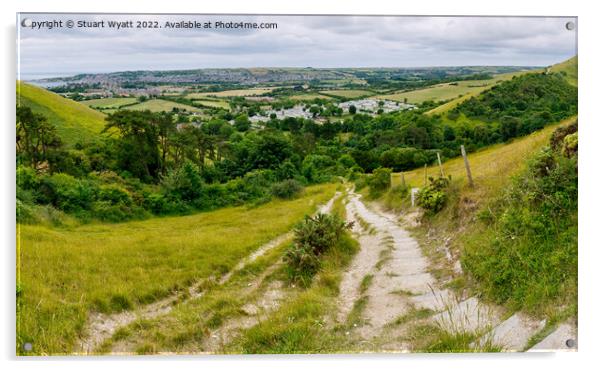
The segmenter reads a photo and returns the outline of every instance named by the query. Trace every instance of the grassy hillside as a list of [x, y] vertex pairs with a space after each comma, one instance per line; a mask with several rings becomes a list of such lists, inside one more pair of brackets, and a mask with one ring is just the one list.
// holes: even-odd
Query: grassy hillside
[[[577, 118], [573, 117], [506, 144], [499, 144], [468, 155], [474, 183], [472, 189], [468, 184], [464, 163], [461, 157], [449, 160], [443, 164], [444, 176], [452, 175], [452, 180], [447, 192], [447, 205], [436, 214], [424, 216], [413, 232], [419, 238], [425, 252], [431, 260], [434, 273], [449, 287], [461, 290], [468, 288], [471, 293], [478, 291], [494, 302], [506, 304], [510, 309], [523, 309], [529, 313], [548, 318], [550, 324], [555, 324], [569, 316], [575, 311], [576, 276], [567, 277], [559, 284], [555, 274], [573, 266], [576, 241], [576, 215], [563, 216], [560, 228], [564, 234], [548, 229], [537, 231], [549, 219], [540, 214], [541, 207], [534, 210], [518, 209], [517, 205], [525, 204], [526, 200], [501, 202], [509, 192], [514, 193], [522, 191], [529, 175], [524, 174], [532, 158], [550, 143], [550, 137], [555, 130], [575, 122]], [[402, 198], [395, 187], [401, 183], [401, 173], [393, 173], [393, 189], [379, 199], [386, 207], [413, 212], [408, 198]], [[421, 168], [404, 173], [405, 183], [411, 187], [423, 187], [425, 182], [425, 170]], [[548, 195], [525, 189], [525, 199], [537, 199], [539, 195], [547, 202]], [[429, 166], [426, 171], [426, 176], [439, 177], [439, 166]], [[552, 203], [557, 204], [564, 194], [556, 193]], [[464, 274], [458, 271], [460, 260], [466, 269]], [[529, 231], [544, 238], [545, 242], [532, 236]], [[514, 178], [523, 174], [522, 185]], [[549, 269], [544, 279], [540, 275], [545, 268]], [[478, 277], [481, 282], [475, 283], [471, 277]], [[513, 214], [513, 218], [507, 217], [506, 211]], [[488, 224], [482, 217], [491, 217]], [[553, 216], [561, 211], [550, 211]], [[478, 270], [478, 276], [471, 273]], [[557, 266], [562, 259], [562, 267]]]
[[130, 105], [136, 103], [137, 99], [133, 97], [127, 97], [123, 98], [104, 98], [87, 100], [80, 102], [85, 105], [93, 108], [104, 109], [117, 109], [121, 107], [126, 105]]
[[[519, 71], [521, 72], [507, 73], [496, 76], [488, 83], [483, 83], [478, 87], [468, 88], [467, 85], [473, 85], [480, 81], [469, 81], [459, 82], [455, 89], [457, 92], [454, 96], [449, 92], [446, 96], [453, 99], [427, 112], [426, 115], [433, 115], [445, 113], [472, 97], [478, 96], [481, 93], [489, 89], [499, 82], [509, 80], [515, 76], [519, 76], [531, 72]], [[435, 99], [437, 98], [431, 98], [431, 100], [447, 100], [443, 98]], [[437, 92], [436, 95], [441, 94]], [[457, 96], [456, 99], [452, 97]], [[481, 82], [487, 82], [486, 80]], [[460, 94], [463, 96], [458, 96]]]
[[[428, 115], [433, 115], [445, 113], [472, 97], [476, 96], [490, 88], [494, 84], [492, 84], [480, 89], [475, 89], [471, 91], [467, 91], [467, 93], [454, 99], [431, 110], [426, 113]], [[563, 62], [556, 64], [551, 67], [551, 71], [553, 72], [566, 74], [566, 79], [568, 83], [574, 86], [577, 86], [577, 71], [578, 57], [576, 56]], [[535, 71], [509, 73], [496, 76], [496, 80], [508, 80], [515, 76], [521, 75], [527, 73], [541, 72], [537, 70]]]
[[160, 99], [152, 99], [136, 104], [123, 107], [123, 109], [132, 110], [149, 110], [152, 112], [171, 112], [175, 108], [182, 110], [194, 112], [200, 112], [201, 109], [195, 107], [174, 102]]
[[491, 86], [504, 77], [496, 77], [489, 80], [480, 80], [462, 81], [451, 83], [444, 83], [431, 86], [416, 90], [405, 92], [401, 92], [384, 95], [379, 95], [378, 98], [402, 102], [407, 98], [408, 103], [419, 104], [425, 101], [438, 101], [447, 100], [459, 97], [459, 95], [472, 94], [478, 93]]
[[71, 352], [73, 345], [85, 322], [89, 311], [113, 312], [127, 309], [155, 300], [211, 275], [218, 276], [228, 271], [242, 258], [272, 238], [286, 232], [305, 215], [313, 212], [318, 204], [324, 202], [333, 195], [336, 185], [329, 184], [307, 188], [303, 197], [289, 201], [276, 201], [254, 208], [236, 207], [188, 216], [162, 218], [118, 224], [97, 224], [60, 228], [35, 225], [20, 225], [18, 229], [18, 307], [17, 345], [20, 349], [24, 342], [34, 342], [34, 352], [54, 354]]
[[570, 85], [577, 86], [578, 84], [578, 56], [569, 59], [561, 63], [559, 63], [551, 67], [551, 71], [557, 73], [561, 73], [565, 75], [565, 78]]
[[17, 104], [20, 106], [26, 106], [31, 108], [35, 113], [42, 114], [48, 118], [49, 122], [55, 125], [60, 136], [64, 143], [68, 146], [72, 146], [78, 142], [88, 142], [95, 139], [105, 126], [105, 115], [84, 105], [68, 99], [64, 98], [57, 94], [48, 91], [42, 88], [18, 81], [16, 86], [17, 90]]
[[[571, 123], [577, 118], [571, 118], [560, 123], [552, 125], [529, 135], [515, 140], [508, 144], [498, 144], [468, 155], [475, 186], [474, 190], [467, 187], [466, 171], [462, 156], [446, 161], [443, 165], [444, 176], [451, 175], [454, 182], [475, 200], [486, 198], [497, 192], [509, 182], [510, 176], [518, 171], [523, 167], [525, 158], [547, 144], [551, 133], [559, 126]], [[420, 168], [404, 173], [404, 178], [407, 185], [414, 187], [420, 187], [424, 185], [424, 169]], [[434, 165], [426, 168], [427, 176], [436, 176], [440, 173], [438, 166]], [[401, 173], [393, 173], [392, 178], [393, 187], [401, 183]]]

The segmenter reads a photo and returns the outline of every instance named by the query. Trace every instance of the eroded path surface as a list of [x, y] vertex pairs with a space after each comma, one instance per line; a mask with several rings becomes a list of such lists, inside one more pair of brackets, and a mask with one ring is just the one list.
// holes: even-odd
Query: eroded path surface
[[[380, 210], [367, 207], [361, 200], [361, 196], [351, 192], [346, 207], [348, 220], [356, 222], [353, 231], [360, 244], [360, 250], [343, 276], [340, 288], [339, 307], [337, 323], [345, 325], [355, 312], [361, 316], [360, 320], [349, 327], [349, 332], [364, 350], [405, 352], [413, 349], [412, 338], [407, 336], [409, 325], [419, 320], [436, 326], [449, 332], [471, 332], [482, 338], [473, 344], [480, 345], [487, 341], [507, 351], [522, 351], [531, 337], [545, 327], [545, 321], [537, 321], [519, 312], [505, 319], [501, 308], [483, 303], [475, 296], [461, 300], [450, 290], [440, 286], [435, 278], [429, 271], [429, 263], [416, 240], [400, 224], [396, 216]], [[551, 338], [533, 349], [549, 348], [552, 341], [561, 349], [567, 349], [556, 343], [563, 339]], [[564, 327], [553, 333], [567, 339], [575, 331]]]
[[[145, 305], [133, 311], [126, 311], [114, 314], [107, 314], [96, 312], [90, 312], [87, 325], [85, 330], [86, 334], [76, 345], [75, 349], [76, 353], [85, 354], [94, 353], [104, 341], [110, 338], [117, 330], [130, 324], [139, 319], [153, 319], [168, 314], [176, 304], [203, 297], [202, 285], [209, 281], [206, 278], [195, 283], [188, 288], [187, 294], [179, 292], [153, 303]], [[234, 268], [216, 281], [210, 280], [209, 282], [221, 285], [227, 283], [235, 272], [240, 270], [268, 252], [292, 237], [292, 232], [287, 232], [271, 240], [240, 261]], [[233, 329], [247, 328], [259, 322], [257, 314], [251, 313], [249, 319], [242, 319], [238, 324], [230, 322], [227, 326], [227, 332], [213, 332], [209, 341], [209, 348], [214, 349], [228, 341]], [[271, 284], [267, 289], [266, 294], [257, 302], [255, 307], [248, 307], [249, 312], [256, 311], [266, 313], [271, 311], [277, 307], [282, 297], [280, 284]], [[329, 213], [335, 201], [342, 195], [337, 191], [334, 196], [326, 203], [320, 206], [316, 212]], [[258, 288], [266, 274], [265, 272], [258, 280], [249, 287], [249, 293], [254, 289]], [[267, 272], [273, 271], [277, 264], [269, 267]]]

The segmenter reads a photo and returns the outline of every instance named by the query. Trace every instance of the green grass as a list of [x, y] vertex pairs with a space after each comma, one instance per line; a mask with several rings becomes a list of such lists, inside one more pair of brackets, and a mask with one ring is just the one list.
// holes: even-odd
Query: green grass
[[197, 99], [193, 100], [194, 103], [211, 108], [220, 108], [228, 110], [230, 110], [230, 106], [228, 102], [224, 100], [214, 99], [209, 98], [205, 98], [203, 99]]
[[[450, 89], [445, 92], [449, 92], [443, 96], [447, 98], [430, 99], [431, 100], [439, 101], [451, 99], [451, 100], [425, 113], [428, 115], [442, 114], [452, 109], [463, 102], [478, 95], [494, 86], [497, 83], [511, 79], [515, 76], [519, 76], [528, 73], [532, 73], [532, 71], [518, 71], [520, 72], [507, 73], [494, 76], [494, 78], [490, 80], [478, 81], [464, 81], [458, 82], [458, 86], [450, 86]], [[456, 87], [457, 94], [454, 95], [448, 91], [454, 91], [453, 87]], [[433, 91], [435, 95], [439, 94], [439, 91]], [[429, 100], [428, 98], [422, 101]], [[468, 87], [470, 86], [477, 86], [475, 87]]]
[[570, 84], [574, 86], [578, 86], [578, 56], [575, 56], [561, 63], [559, 63], [551, 67], [551, 72], [562, 73], [566, 73], [566, 81]]
[[370, 96], [374, 94], [373, 92], [368, 90], [348, 89], [340, 89], [336, 90], [326, 90], [320, 91], [321, 94], [338, 97], [355, 99], [356, 98]]
[[73, 101], [39, 87], [34, 86], [23, 82], [17, 81], [17, 105], [30, 107], [36, 113], [45, 115], [49, 122], [56, 126], [59, 135], [68, 148], [79, 142], [88, 142], [98, 139], [105, 125], [105, 115], [82, 104]]
[[243, 89], [229, 90], [217, 92], [195, 93], [188, 94], [186, 98], [195, 99], [202, 99], [208, 97], [229, 97], [252, 96], [257, 96], [265, 94], [271, 92], [275, 87], [259, 87], [257, 88]]
[[318, 99], [324, 99], [328, 100], [333, 98], [332, 97], [315, 93], [309, 93], [305, 94], [300, 94], [288, 96], [289, 99], [297, 101], [304, 101]]
[[[541, 317], [549, 318], [577, 303], [577, 169], [576, 158], [568, 159], [558, 154], [549, 154], [536, 153], [528, 166], [497, 199], [489, 204], [487, 209], [478, 214], [479, 220], [472, 230], [460, 238], [463, 248], [461, 259], [463, 267], [475, 281], [475, 288], [485, 298], [498, 304], [504, 304], [514, 311], [519, 310]], [[545, 165], [544, 174], [540, 171], [541, 165]]]
[[[443, 169], [445, 176], [451, 175], [453, 181], [457, 182], [462, 189], [463, 195], [467, 195], [477, 200], [481, 198], [487, 198], [491, 195], [499, 192], [503, 187], [509, 183], [510, 176], [524, 168], [524, 160], [548, 143], [551, 133], [561, 125], [567, 125], [577, 118], [573, 117], [559, 123], [551, 125], [541, 130], [524, 137], [518, 138], [507, 144], [499, 144], [491, 146], [468, 155], [470, 165], [475, 186], [473, 189], [469, 188], [466, 176], [466, 170], [461, 156], [443, 162]], [[403, 173], [407, 186], [414, 187], [422, 187], [424, 183], [424, 167]], [[439, 170], [437, 165], [427, 166], [427, 176], [439, 176]], [[392, 173], [392, 187], [401, 184], [401, 173]]]
[[124, 97], [122, 98], [111, 98], [93, 99], [89, 100], [81, 101], [81, 103], [92, 108], [103, 109], [117, 109], [125, 105], [134, 104], [138, 99], [131, 97]]
[[[258, 324], [247, 330], [226, 348], [226, 352], [239, 353], [329, 353], [344, 350], [345, 337], [339, 329], [326, 329], [325, 319], [332, 316], [337, 310], [339, 287], [344, 268], [348, 265], [359, 248], [359, 244], [347, 233], [342, 237], [337, 245], [326, 252], [323, 256], [321, 269], [314, 278], [312, 285], [306, 289], [296, 288], [280, 308]], [[333, 212], [340, 215], [344, 213], [343, 201], [340, 197], [333, 206]]]
[[[280, 263], [283, 255], [291, 240], [286, 241], [234, 274], [228, 283], [209, 289], [203, 297], [177, 306], [167, 315], [153, 321], [143, 327], [133, 324], [129, 329], [132, 333], [122, 338], [134, 352], [143, 353], [172, 352], [185, 353], [205, 351], [209, 349], [204, 342], [213, 329], [227, 324], [230, 320], [248, 317], [241, 307], [246, 304], [255, 301], [266, 292], [273, 281], [277, 280], [284, 283], [283, 291], [284, 296], [279, 309], [271, 313], [261, 324], [244, 331], [230, 343], [216, 349], [221, 353], [264, 352], [308, 352], [319, 346], [325, 352], [340, 344], [340, 340], [335, 339], [335, 333], [324, 329], [324, 315], [336, 311], [336, 302], [342, 267], [350, 261], [357, 249], [357, 244], [350, 237], [346, 236], [338, 244], [324, 255], [322, 269], [315, 277], [312, 285], [306, 289], [288, 285], [284, 265]], [[339, 198], [333, 205], [332, 212], [344, 217], [343, 199]], [[260, 278], [264, 278], [256, 290], [248, 291], [248, 286], [257, 282]], [[114, 336], [105, 346], [114, 344], [118, 339]]]
[[[451, 100], [427, 112], [426, 115], [436, 115], [445, 113], [472, 97], [475, 97], [492, 86], [492, 85], [482, 88], [477, 88], [471, 91], [466, 91], [462, 96], [454, 98]], [[576, 56], [563, 62], [556, 64], [551, 67], [551, 72], [565, 72], [567, 76], [566, 77], [567, 82], [577, 87], [577, 62], [578, 64], [577, 56]], [[521, 71], [512, 73], [502, 74], [495, 76], [493, 81], [498, 82], [496, 81], [508, 80], [515, 76], [524, 75], [522, 74], [541, 72], [541, 70], [537, 70], [533, 71]]]
[[152, 112], [171, 112], [173, 108], [177, 108], [181, 110], [184, 110], [192, 112], [201, 112], [201, 109], [191, 106], [170, 101], [166, 100], [158, 99], [151, 99], [137, 104], [124, 107], [124, 109], [131, 110], [149, 110]]
[[347, 235], [342, 238], [338, 244], [324, 255], [322, 269], [315, 277], [313, 285], [307, 289], [301, 291], [292, 298], [288, 299], [281, 308], [272, 314], [265, 320], [243, 332], [243, 335], [228, 347], [227, 352], [256, 354], [329, 353], [341, 351], [344, 344], [344, 340], [338, 331], [325, 329], [325, 318], [328, 314], [336, 311], [341, 273], [343, 269], [351, 260], [358, 249], [357, 242]]
[[[453, 255], [462, 255], [462, 250], [469, 238], [485, 234], [488, 228], [476, 219], [477, 214], [485, 209], [508, 188], [512, 181], [512, 177], [525, 169], [527, 159], [548, 144], [550, 136], [555, 129], [574, 121], [576, 117], [551, 125], [530, 135], [516, 139], [509, 143], [495, 145], [468, 155], [475, 187], [468, 186], [463, 158], [459, 157], [445, 161], [443, 165], [444, 174], [453, 176], [448, 192], [447, 204], [439, 213], [422, 218], [420, 224], [413, 230], [413, 234], [419, 241], [423, 250], [431, 261], [431, 271], [437, 278], [452, 279], [454, 288], [461, 293], [466, 287], [473, 290], [474, 286], [468, 278], [460, 277], [454, 274], [453, 267], [440, 245], [447, 244]], [[377, 200], [387, 208], [397, 211], [412, 210], [408, 193], [401, 190], [401, 173], [392, 173], [392, 189]], [[416, 187], [421, 188], [424, 184], [424, 167], [403, 173], [408, 188]], [[439, 176], [439, 170], [437, 165], [427, 167], [427, 176]], [[474, 245], [480, 245], [477, 240]]]
[[17, 231], [18, 239], [17, 280], [22, 290], [18, 299], [19, 309], [17, 335], [18, 346], [25, 342], [33, 342], [35, 354], [54, 354], [69, 353], [87, 318], [87, 314], [92, 308], [104, 312], [118, 311], [153, 301], [181, 289], [195, 281], [212, 275], [225, 273], [241, 259], [262, 244], [287, 231], [307, 214], [313, 212], [316, 206], [331, 197], [337, 185], [324, 185], [307, 188], [302, 197], [291, 201], [276, 201], [254, 208], [236, 207], [188, 216], [157, 218], [149, 220], [116, 224], [96, 224], [58, 228], [19, 224]]
[[402, 102], [407, 98], [408, 103], [419, 104], [425, 101], [439, 101], [452, 99], [468, 93], [477, 93], [493, 85], [496, 81], [496, 79], [489, 80], [461, 81], [453, 83], [448, 83], [440, 84], [416, 90], [406, 92], [402, 92], [378, 96], [378, 98]]
[[479, 336], [470, 332], [449, 332], [438, 327], [433, 326], [430, 330], [422, 326], [423, 331], [430, 333], [422, 337], [423, 341], [426, 337], [426, 342], [422, 347], [418, 347], [416, 351], [430, 353], [458, 353], [481, 352], [500, 352], [502, 348], [493, 344], [487, 340], [481, 344], [475, 344], [478, 340]]

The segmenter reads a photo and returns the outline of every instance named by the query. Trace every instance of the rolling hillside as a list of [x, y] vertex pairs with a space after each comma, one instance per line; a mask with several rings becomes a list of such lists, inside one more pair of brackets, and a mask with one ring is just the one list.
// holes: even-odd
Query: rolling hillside
[[562, 73], [566, 73], [565, 78], [568, 83], [576, 87], [578, 83], [578, 56], [569, 59], [563, 62], [557, 64], [551, 67], [551, 72]]
[[[566, 73], [565, 78], [568, 83], [574, 86], [577, 86], [577, 67], [578, 57], [576, 56], [563, 62], [556, 64], [551, 67], [551, 71], [557, 73]], [[426, 115], [433, 115], [445, 113], [470, 98], [478, 95], [494, 85], [491, 84], [481, 89], [476, 89], [459, 97], [437, 107], [427, 112]], [[535, 71], [525, 72], [517, 72], [500, 75], [495, 78], [499, 81], [508, 80], [515, 76], [521, 75], [527, 73], [539, 72], [540, 70]]]
[[84, 105], [57, 95], [42, 88], [18, 81], [17, 84], [17, 105], [30, 107], [36, 113], [42, 114], [47, 117], [50, 122], [55, 125], [59, 134], [66, 146], [70, 147], [79, 142], [88, 142], [95, 139], [100, 133], [104, 127], [105, 123], [104, 121], [105, 115]]
[[[466, 173], [462, 156], [444, 162], [442, 166], [445, 175], [451, 175], [453, 180], [458, 181], [460, 186], [473, 196], [486, 197], [497, 192], [502, 187], [509, 183], [510, 176], [523, 168], [525, 159], [547, 144], [553, 131], [559, 127], [573, 122], [577, 118], [570, 118], [562, 122], [548, 126], [541, 130], [524, 137], [516, 139], [508, 144], [497, 144], [468, 155], [474, 181], [476, 185], [475, 189], [471, 190], [467, 188]], [[405, 183], [416, 188], [424, 185], [424, 169], [420, 168], [404, 173]], [[439, 174], [439, 169], [437, 165], [433, 165], [427, 168], [427, 176], [435, 176]], [[401, 173], [394, 173], [392, 179], [394, 186], [401, 182]]]

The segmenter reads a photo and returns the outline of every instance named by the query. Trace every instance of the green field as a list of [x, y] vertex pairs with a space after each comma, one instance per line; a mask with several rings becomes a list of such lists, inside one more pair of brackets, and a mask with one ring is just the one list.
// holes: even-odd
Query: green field
[[48, 118], [49, 122], [55, 126], [59, 134], [66, 146], [72, 146], [78, 142], [88, 142], [98, 137], [105, 125], [105, 115], [84, 105], [65, 98], [57, 94], [48, 91], [42, 88], [18, 81], [16, 86], [17, 88], [17, 105], [22, 106], [30, 107], [35, 113], [42, 114]]
[[123, 108], [125, 109], [132, 110], [149, 110], [152, 112], [171, 112], [175, 108], [192, 112], [201, 112], [201, 109], [191, 106], [170, 101], [159, 99], [152, 99], [144, 102], [129, 106]]
[[378, 98], [403, 102], [406, 98], [408, 103], [419, 104], [425, 101], [440, 101], [455, 98], [470, 92], [479, 92], [493, 84], [495, 80], [480, 80], [476, 81], [461, 81], [453, 83], [448, 83], [440, 84], [417, 90], [384, 95], [377, 96]]
[[366, 90], [360, 90], [350, 89], [348, 90], [344, 89], [340, 89], [338, 90], [326, 90], [320, 91], [320, 93], [337, 97], [348, 98], [353, 98], [351, 99], [362, 97], [373, 95], [374, 93], [370, 91]]
[[297, 101], [307, 101], [317, 99], [324, 99], [328, 100], [329, 99], [333, 99], [329, 96], [323, 95], [315, 93], [308, 93], [306, 94], [302, 94], [292, 95], [288, 97], [289, 99]]
[[103, 109], [117, 109], [125, 105], [134, 104], [138, 99], [131, 97], [125, 97], [123, 98], [108, 98], [96, 99], [81, 101], [81, 103], [92, 108]]
[[439, 84], [416, 90], [376, 96], [379, 98], [401, 102], [407, 99], [408, 103], [419, 104], [425, 101], [442, 101], [452, 99], [458, 99], [467, 95], [474, 96], [493, 86], [494, 84], [525, 72], [518, 72], [498, 75], [491, 79], [485, 80], [460, 81], [456, 82]]
[[[357, 250], [357, 243], [347, 236], [333, 249], [324, 256], [322, 268], [311, 287], [307, 289], [298, 288], [286, 282], [281, 259], [291, 241], [290, 237], [233, 275], [227, 283], [213, 288], [200, 299], [189, 300], [184, 304], [178, 304], [168, 314], [147, 320], [140, 324], [135, 323], [123, 328], [101, 345], [99, 352], [133, 352], [140, 353], [175, 352], [180, 353], [197, 352], [213, 349], [206, 344], [208, 333], [217, 326], [225, 327], [229, 322], [247, 318], [243, 308], [245, 304], [260, 300], [265, 293], [275, 292], [269, 287], [278, 281], [282, 282], [281, 289], [287, 296], [282, 307], [270, 314], [263, 322], [226, 347], [214, 348], [217, 353], [225, 352], [236, 353], [246, 352], [259, 353], [286, 352], [286, 343], [272, 338], [279, 335], [284, 338], [287, 331], [303, 336], [295, 348], [288, 346], [288, 352], [306, 350], [315, 352], [328, 349], [333, 351], [344, 343], [340, 340], [336, 340], [333, 334], [316, 324], [325, 315], [335, 310], [338, 297], [338, 285], [343, 271]], [[339, 197], [333, 204], [332, 211], [345, 218], [344, 197]], [[248, 286], [257, 286], [250, 290]]]
[[129, 309], [155, 300], [211, 275], [218, 276], [227, 272], [242, 258], [266, 242], [287, 231], [305, 215], [313, 212], [318, 204], [326, 202], [334, 194], [335, 184], [307, 187], [302, 197], [288, 201], [277, 200], [255, 208], [235, 207], [187, 216], [158, 218], [117, 224], [96, 224], [59, 228], [53, 228], [37, 225], [19, 225], [17, 231], [17, 282], [20, 287], [17, 335], [18, 348], [25, 342], [33, 342], [35, 353], [53, 354], [70, 353], [77, 338], [84, 326], [89, 311], [112, 312]]
[[[511, 79], [512, 77], [521, 75], [527, 72], [519, 72], [503, 74], [496, 76], [491, 80], [483, 81], [484, 82], [488, 82], [481, 87], [473, 87], [471, 88], [467, 86], [471, 82], [475, 84], [480, 81], [470, 81], [458, 82], [458, 86], [450, 86], [453, 87], [457, 87], [456, 91], [459, 92], [454, 96], [447, 97], [449, 99], [453, 99], [427, 112], [426, 115], [440, 114], [448, 111], [452, 109], [456, 106], [469, 99], [478, 95], [482, 92], [492, 87], [497, 82]], [[430, 98], [422, 101], [433, 100], [438, 101], [447, 99], [436, 99]], [[416, 93], [423, 90], [411, 91]], [[424, 96], [429, 96], [425, 91]], [[464, 87], [460, 84], [464, 82]]]
[[193, 101], [198, 104], [208, 107], [213, 108], [220, 108], [228, 110], [230, 110], [230, 106], [228, 102], [223, 100], [217, 99], [205, 98], [201, 98], [203, 99], [194, 99]]
[[188, 94], [187, 98], [194, 99], [201, 99], [207, 97], [229, 97], [252, 96], [257, 96], [265, 94], [270, 92], [275, 89], [272, 87], [265, 87], [259, 88], [242, 89], [230, 90], [216, 92], [198, 93], [194, 93]]

